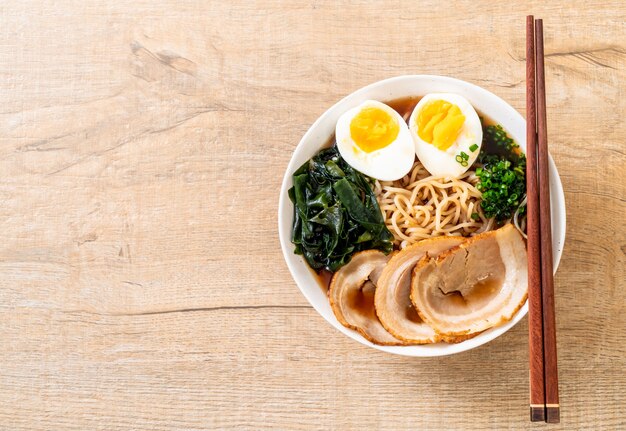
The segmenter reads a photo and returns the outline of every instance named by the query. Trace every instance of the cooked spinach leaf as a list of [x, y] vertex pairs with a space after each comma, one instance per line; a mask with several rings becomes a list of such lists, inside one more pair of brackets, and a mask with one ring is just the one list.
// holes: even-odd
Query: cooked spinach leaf
[[354, 252], [376, 248], [388, 254], [393, 248], [393, 236], [386, 227], [376, 198], [371, 188], [371, 180], [347, 164], [334, 146], [321, 152], [300, 167], [293, 175], [293, 186], [289, 191], [289, 196], [294, 205], [294, 220], [292, 232], [292, 241], [295, 245], [295, 253], [303, 255], [312, 268], [335, 271], [348, 262]]

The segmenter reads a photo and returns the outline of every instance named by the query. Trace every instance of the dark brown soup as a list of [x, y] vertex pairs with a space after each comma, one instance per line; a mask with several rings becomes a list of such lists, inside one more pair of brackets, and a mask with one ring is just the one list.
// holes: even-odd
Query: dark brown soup
[[402, 116], [407, 123], [410, 116], [418, 102], [421, 100], [421, 96], [411, 96], [407, 97], [398, 99], [388, 102], [383, 102], [395, 110]]
[[331, 280], [333, 275], [333, 273], [325, 269], [323, 269], [318, 272], [315, 271], [311, 269], [316, 276], [318, 280], [319, 285], [321, 286], [324, 291], [327, 291], [330, 285]]

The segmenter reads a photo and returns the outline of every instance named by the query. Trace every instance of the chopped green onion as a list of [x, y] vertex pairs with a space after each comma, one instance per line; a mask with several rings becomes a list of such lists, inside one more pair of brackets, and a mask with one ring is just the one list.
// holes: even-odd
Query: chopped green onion
[[463, 159], [460, 155], [457, 155], [455, 158], [456, 161], [460, 164], [462, 164], [464, 160]]
[[471, 218], [474, 220], [479, 220], [480, 217], [478, 213], [475, 212], [471, 214]]
[[[483, 136], [482, 149], [477, 160], [482, 166], [476, 169], [476, 176], [480, 179], [476, 186], [482, 195], [481, 206], [482, 212], [486, 218], [495, 218], [498, 223], [511, 218], [519, 207], [525, 196], [525, 177], [526, 159], [524, 154], [519, 151], [519, 147], [515, 141], [507, 135], [503, 128], [499, 126], [488, 126], [483, 129]], [[490, 149], [494, 153], [487, 153]]]
[[467, 160], [469, 159], [469, 155], [466, 153], [462, 151], [461, 151], [460, 155], [463, 160]]
[[469, 150], [473, 152], [477, 150], [478, 149], [478, 145], [476, 144], [472, 144], [469, 148]]
[[465, 160], [463, 160], [460, 164], [462, 165], [460, 166], [466, 167], [468, 166], [468, 162]]

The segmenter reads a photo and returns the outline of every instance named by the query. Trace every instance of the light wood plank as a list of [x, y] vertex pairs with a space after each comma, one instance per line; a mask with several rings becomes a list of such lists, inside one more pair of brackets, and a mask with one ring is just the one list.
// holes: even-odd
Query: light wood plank
[[453, 357], [430, 359], [396, 358], [354, 343], [327, 325], [301, 296], [282, 260], [276, 229], [278, 189], [292, 151], [306, 129], [328, 106], [361, 86], [391, 76], [414, 73], [446, 74], [482, 85], [524, 112], [524, 16], [530, 12], [545, 19], [549, 143], [564, 185], [568, 211], [567, 244], [555, 282], [562, 411], [562, 424], [551, 429], [625, 429], [626, 389], [625, 204], [626, 8], [623, 2], [589, 0], [574, 7], [568, 2], [513, 4], [502, 2], [378, 2], [285, 1], [229, 2], [134, 1], [64, 2], [8, 1], [0, 7], [0, 225], [0, 428], [13, 430], [232, 429], [539, 429], [528, 422], [527, 329], [525, 321], [491, 344]]

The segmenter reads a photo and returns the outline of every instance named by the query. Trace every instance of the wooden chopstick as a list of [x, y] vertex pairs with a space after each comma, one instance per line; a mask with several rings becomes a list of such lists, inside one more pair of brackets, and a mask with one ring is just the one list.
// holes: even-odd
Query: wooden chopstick
[[539, 18], [535, 23], [536, 86], [537, 130], [539, 185], [539, 205], [541, 249], [541, 270], [543, 330], [544, 380], [545, 388], [546, 422], [553, 423], [558, 423], [560, 419], [556, 341], [554, 304], [553, 267], [549, 178], [547, 130], [543, 35], [543, 22]]
[[530, 415], [531, 421], [545, 421], [545, 392], [543, 346], [543, 328], [541, 276], [539, 209], [538, 178], [537, 172], [536, 117], [535, 59], [534, 16], [527, 16], [526, 31], [526, 101], [527, 123], [527, 228], [528, 280], [528, 294], [529, 310], [528, 314], [529, 334], [530, 405]]
[[560, 420], [554, 303], [553, 268], [548, 153], [543, 36], [543, 24], [541, 18], [535, 21], [533, 16], [527, 16], [526, 28], [527, 156], [527, 239], [528, 261], [530, 399], [530, 411], [531, 421], [544, 421], [557, 424]]

